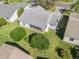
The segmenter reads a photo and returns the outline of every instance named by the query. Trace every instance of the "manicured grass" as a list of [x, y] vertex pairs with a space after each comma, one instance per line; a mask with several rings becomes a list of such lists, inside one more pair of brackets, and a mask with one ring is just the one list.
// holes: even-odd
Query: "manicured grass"
[[49, 39], [50, 43], [49, 49], [41, 51], [36, 50], [38, 49], [32, 49], [34, 48], [30, 47], [30, 45], [28, 41], [28, 39], [26, 43], [25, 40], [20, 41], [18, 44], [20, 44], [20, 46], [24, 47], [26, 50], [30, 52], [30, 53], [34, 58], [35, 59], [36, 59], [37, 56], [46, 57], [52, 59], [61, 59], [58, 55], [56, 51], [56, 47], [61, 47], [65, 49], [66, 50], [65, 55], [63, 59], [72, 59], [72, 57], [71, 57], [69, 48], [74, 46], [71, 46], [73, 45], [63, 42], [57, 35], [56, 37], [55, 31], [49, 30], [49, 32], [43, 33], [48, 39]]
[[[70, 54], [69, 48], [74, 46], [72, 45], [64, 42], [54, 33], [56, 32], [50, 29], [48, 32], [45, 32], [41, 33], [45, 35], [44, 36], [48, 38], [50, 43], [50, 44], [49, 48], [45, 50], [39, 51], [38, 50], [31, 47], [28, 41], [28, 39], [24, 40], [23, 38], [21, 41], [17, 42], [15, 42], [25, 49], [30, 52], [30, 56], [31, 54], [34, 58], [35, 59], [36, 59], [37, 56], [46, 57], [52, 59], [61, 59], [58, 55], [56, 51], [56, 47], [61, 47], [65, 49], [66, 50], [65, 55], [63, 59], [72, 59], [71, 55]], [[8, 41], [9, 42], [14, 42], [16, 41], [12, 41], [14, 40], [10, 38], [10, 32], [17, 27], [21, 27], [18, 22], [13, 22], [15, 23], [8, 23], [4, 26], [0, 27], [0, 45], [1, 45]], [[33, 33], [35, 32], [26, 28], [25, 29], [27, 33], [26, 37], [32, 33]]]
[[17, 3], [22, 2], [30, 3], [32, 1], [30, 0], [4, 0], [4, 3], [7, 4]]
[[54, 6], [49, 9], [47, 10], [53, 12], [56, 10], [56, 6]]
[[9, 41], [13, 41], [10, 37], [10, 35], [9, 35], [11, 31], [17, 27], [19, 27], [19, 24], [17, 22], [13, 23], [12, 24], [8, 22], [7, 24], [1, 27], [0, 28], [0, 44], [1, 46], [4, 42]]
[[18, 27], [16, 28], [10, 32], [10, 37], [15, 41], [19, 41], [25, 37], [26, 36], [26, 32], [24, 28], [20, 27]]
[[75, 0], [59, 0], [62, 2], [73, 2]]

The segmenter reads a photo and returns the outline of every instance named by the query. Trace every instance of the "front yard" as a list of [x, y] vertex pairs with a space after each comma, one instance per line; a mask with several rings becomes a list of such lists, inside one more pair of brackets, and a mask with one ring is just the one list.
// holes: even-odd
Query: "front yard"
[[[17, 27], [21, 27], [19, 23], [17, 22], [13, 22], [15, 23], [8, 23], [4, 26], [0, 27], [0, 46], [4, 44], [6, 42], [14, 42], [21, 46], [22, 47], [29, 52], [30, 52], [30, 56], [31, 54], [34, 58], [35, 59], [38, 57], [36, 56], [42, 57], [46, 57], [50, 59], [63, 59], [59, 56], [58, 55], [56, 51], [56, 49], [57, 47], [62, 48], [65, 50], [65, 54], [63, 58], [64, 59], [72, 59], [72, 56], [71, 56], [69, 48], [73, 47], [73, 45], [63, 42], [55, 33], [56, 32], [50, 29], [48, 32], [45, 32], [41, 33], [45, 35], [44, 36], [48, 38], [50, 43], [49, 48], [45, 50], [39, 51], [36, 49], [31, 47], [28, 41], [28, 39], [27, 37], [25, 41], [24, 38], [21, 40], [17, 42], [16, 42], [12, 39], [10, 37], [10, 32]], [[28, 36], [30, 34], [35, 32], [35, 31], [27, 29], [28, 28], [24, 28], [27, 34], [26, 36]]]

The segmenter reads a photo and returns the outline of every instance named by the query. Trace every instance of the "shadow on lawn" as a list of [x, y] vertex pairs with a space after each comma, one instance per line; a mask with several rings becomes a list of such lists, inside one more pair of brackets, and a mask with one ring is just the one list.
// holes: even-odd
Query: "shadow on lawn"
[[11, 45], [18, 48], [24, 52], [28, 54], [31, 54], [29, 52], [20, 46], [16, 43], [12, 42], [5, 42], [6, 44]]
[[39, 57], [38, 55], [37, 59], [48, 59], [50, 58], [43, 57]]

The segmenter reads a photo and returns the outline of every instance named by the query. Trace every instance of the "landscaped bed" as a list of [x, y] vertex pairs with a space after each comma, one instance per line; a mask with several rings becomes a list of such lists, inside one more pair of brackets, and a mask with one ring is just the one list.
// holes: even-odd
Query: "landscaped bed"
[[[6, 42], [14, 42], [21, 46], [22, 47], [26, 50], [30, 52], [30, 56], [31, 54], [34, 58], [35, 59], [39, 56], [39, 57], [43, 57], [51, 59], [61, 59], [60, 55], [59, 57], [56, 50], [57, 47], [63, 48], [65, 50], [65, 54], [63, 58], [64, 59], [72, 59], [69, 48], [73, 47], [73, 45], [63, 42], [55, 33], [55, 31], [51, 30], [51, 29], [47, 32], [40, 33], [44, 35], [44, 37], [46, 37], [49, 41], [49, 48], [45, 50], [39, 50], [36, 48], [31, 47], [30, 43], [29, 42], [27, 37], [31, 34], [35, 33], [35, 31], [27, 29], [28, 28], [24, 28], [27, 34], [26, 34], [25, 38], [22, 39], [22, 40], [15, 42], [10, 36], [11, 30], [12, 32], [15, 28], [20, 27], [21, 27], [19, 23], [17, 22], [13, 22], [15, 23], [8, 23], [5, 25], [1, 27], [0, 28], [0, 45], [2, 45]], [[19, 33], [19, 32], [18, 31], [18, 33]], [[19, 37], [19, 36], [18, 35], [18, 37]], [[39, 42], [39, 44], [40, 44], [40, 43]]]

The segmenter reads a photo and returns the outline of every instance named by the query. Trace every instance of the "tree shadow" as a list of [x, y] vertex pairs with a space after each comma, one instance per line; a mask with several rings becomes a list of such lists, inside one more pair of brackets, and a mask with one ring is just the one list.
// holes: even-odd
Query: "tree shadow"
[[12, 42], [4, 42], [7, 44], [18, 48], [24, 52], [30, 55], [30, 52], [29, 52], [22, 47], [16, 43]]
[[68, 22], [69, 16], [63, 16], [61, 20], [59, 21], [56, 31], [56, 35], [58, 36], [63, 40], [64, 35], [65, 33], [66, 27]]
[[71, 55], [73, 58], [74, 59], [79, 59], [79, 46], [75, 46], [72, 48], [70, 48]]
[[50, 59], [45, 57], [40, 57], [38, 55], [36, 59]]
[[29, 37], [29, 42], [31, 42], [32, 36], [36, 35], [36, 33], [34, 33], [30, 35], [29, 35], [28, 39]]

